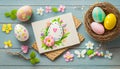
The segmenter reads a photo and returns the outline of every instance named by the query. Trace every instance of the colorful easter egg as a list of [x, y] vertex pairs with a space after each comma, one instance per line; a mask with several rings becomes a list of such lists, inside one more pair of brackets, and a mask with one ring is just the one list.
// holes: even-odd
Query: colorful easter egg
[[111, 13], [107, 15], [105, 19], [104, 24], [105, 29], [110, 30], [111, 30], [115, 27], [116, 23], [116, 16], [113, 14]]
[[31, 18], [32, 14], [32, 8], [29, 6], [24, 6], [20, 8], [19, 8], [17, 12], [17, 17], [19, 20], [25, 22], [23, 21], [27, 21]]
[[61, 25], [57, 22], [55, 22], [51, 23], [51, 25], [49, 27], [48, 31], [48, 35], [53, 36], [54, 40], [57, 41], [61, 39], [63, 35], [63, 29]]
[[102, 24], [96, 22], [92, 22], [90, 26], [91, 26], [92, 30], [97, 34], [102, 34], [106, 31], [105, 30]]
[[94, 21], [97, 22], [103, 22], [105, 18], [106, 15], [104, 11], [99, 7], [95, 7], [92, 12], [92, 16]]
[[28, 31], [23, 25], [17, 24], [14, 29], [14, 31], [16, 38], [20, 41], [25, 41], [29, 39], [29, 35]]

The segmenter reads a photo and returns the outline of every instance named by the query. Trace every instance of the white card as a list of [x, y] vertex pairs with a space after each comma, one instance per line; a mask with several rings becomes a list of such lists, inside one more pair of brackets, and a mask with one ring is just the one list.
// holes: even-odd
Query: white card
[[37, 21], [32, 23], [32, 25], [34, 33], [38, 48], [39, 52], [39, 53], [43, 53], [59, 49], [67, 47], [73, 46], [80, 43], [77, 31], [76, 30], [72, 15], [71, 13], [68, 13], [63, 15], [57, 16], [43, 20]]

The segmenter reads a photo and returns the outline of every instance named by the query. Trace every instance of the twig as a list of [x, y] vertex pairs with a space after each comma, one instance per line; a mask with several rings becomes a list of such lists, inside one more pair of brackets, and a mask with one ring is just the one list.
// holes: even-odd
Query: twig
[[18, 52], [13, 52], [15, 53], [11, 52], [6, 52], [9, 54], [14, 56], [18, 56], [26, 60], [30, 60], [30, 58], [25, 57], [25, 56]]

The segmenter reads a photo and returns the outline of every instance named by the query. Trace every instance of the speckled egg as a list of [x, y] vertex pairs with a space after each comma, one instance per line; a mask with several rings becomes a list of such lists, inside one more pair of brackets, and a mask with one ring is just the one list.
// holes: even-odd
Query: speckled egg
[[29, 39], [29, 35], [28, 31], [23, 25], [17, 24], [14, 29], [14, 31], [16, 38], [20, 41], [25, 41]]
[[92, 22], [90, 25], [93, 31], [97, 34], [104, 34], [105, 30], [102, 24], [96, 22]]
[[105, 19], [104, 24], [105, 29], [110, 30], [111, 30], [115, 27], [116, 23], [116, 16], [113, 14], [111, 13], [107, 15]]
[[17, 17], [19, 20], [25, 22], [23, 21], [27, 21], [31, 18], [32, 14], [32, 8], [29, 6], [24, 6], [20, 8], [19, 8], [17, 12]]
[[105, 18], [106, 15], [104, 11], [99, 7], [95, 7], [92, 12], [92, 16], [94, 21], [97, 22], [103, 22]]
[[48, 31], [48, 35], [54, 36], [53, 37], [56, 42], [57, 41], [61, 39], [63, 35], [63, 29], [61, 25], [57, 22], [53, 22], [49, 27]]

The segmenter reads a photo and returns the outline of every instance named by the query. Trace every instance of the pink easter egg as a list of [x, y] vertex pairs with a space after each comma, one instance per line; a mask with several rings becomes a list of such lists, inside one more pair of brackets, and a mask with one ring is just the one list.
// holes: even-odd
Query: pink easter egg
[[20, 8], [19, 8], [17, 12], [17, 17], [19, 20], [25, 22], [23, 21], [27, 21], [31, 18], [32, 14], [32, 8], [29, 6], [24, 6]]
[[104, 34], [105, 30], [102, 24], [96, 22], [92, 22], [90, 26], [91, 26], [92, 30], [97, 34]]

